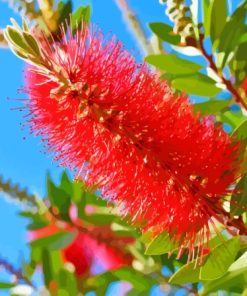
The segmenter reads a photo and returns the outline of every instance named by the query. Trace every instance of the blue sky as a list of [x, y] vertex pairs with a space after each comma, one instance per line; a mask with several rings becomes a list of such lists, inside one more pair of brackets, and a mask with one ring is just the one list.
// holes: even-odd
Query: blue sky
[[[11, 179], [14, 183], [18, 183], [23, 187], [27, 187], [29, 191], [39, 193], [42, 197], [45, 193], [45, 175], [49, 170], [56, 181], [61, 171], [57, 163], [53, 162], [51, 157], [41, 152], [42, 146], [38, 138], [31, 136], [27, 129], [23, 129], [19, 124], [23, 121], [21, 112], [10, 109], [20, 106], [20, 102], [14, 100], [25, 96], [18, 93], [17, 89], [23, 86], [23, 73], [24, 63], [13, 55], [9, 50], [4, 49], [0, 49], [0, 133], [1, 137], [0, 154], [0, 174], [6, 179]], [[0, 257], [6, 258], [16, 266], [19, 265], [22, 256], [28, 257], [28, 249], [26, 245], [25, 232], [26, 221], [16, 215], [19, 209], [18, 205], [6, 202], [6, 200], [1, 193], [0, 204], [0, 231], [1, 235], [0, 246]], [[91, 3], [93, 12], [92, 21], [97, 24], [105, 32], [115, 34], [124, 44], [129, 49], [135, 51], [137, 56], [141, 57], [140, 51], [130, 30], [126, 27], [121, 14], [118, 8], [113, 0], [102, 1], [98, 0], [87, 1], [75, 0], [73, 5], [76, 6]], [[157, 1], [151, 0], [139, 1], [141, 0], [133, 0], [128, 2], [139, 16], [144, 25], [147, 29], [147, 23], [153, 21], [165, 21], [164, 8]], [[9, 18], [13, 17], [20, 22], [20, 17], [8, 6], [7, 2], [0, 2], [0, 28], [3, 28], [10, 24]], [[6, 277], [2, 272], [0, 278]]]

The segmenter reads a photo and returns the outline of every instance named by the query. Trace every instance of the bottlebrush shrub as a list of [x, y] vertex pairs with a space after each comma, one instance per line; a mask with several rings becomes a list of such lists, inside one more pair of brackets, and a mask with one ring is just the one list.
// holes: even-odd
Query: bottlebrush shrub
[[193, 107], [185, 95], [175, 95], [165, 81], [160, 81], [157, 73], [151, 72], [146, 64], [138, 65], [132, 57], [115, 38], [106, 41], [101, 32], [85, 27], [74, 34], [64, 32], [59, 40], [51, 42], [40, 34], [35, 34], [40, 53], [38, 65], [29, 67], [26, 72], [26, 83], [25, 92], [30, 96], [25, 105], [31, 132], [40, 136], [45, 143], [47, 150], [55, 153], [55, 158], [63, 165], [77, 171], [79, 176], [83, 178], [89, 186], [94, 185], [100, 187], [102, 197], [112, 201], [119, 206], [120, 212], [132, 223], [141, 227], [143, 231], [150, 230], [156, 235], [164, 231], [170, 235], [171, 239], [179, 243], [181, 249], [188, 248], [191, 256], [196, 245], [199, 253], [203, 251], [203, 246], [210, 236], [209, 224], [214, 224], [215, 220], [224, 223], [228, 214], [222, 206], [226, 196], [232, 193], [230, 187], [239, 176], [238, 171], [241, 148], [240, 143], [232, 140], [221, 127], [214, 124], [214, 119], [210, 117], [201, 117], [199, 113], [193, 113]]
[[[61, 250], [61, 255], [64, 261], [70, 263], [74, 266], [76, 275], [79, 277], [86, 277], [94, 274], [95, 268], [103, 270], [113, 270], [125, 266], [131, 265], [132, 260], [131, 255], [123, 253], [122, 245], [130, 242], [130, 238], [126, 238], [118, 239], [112, 235], [109, 227], [95, 227], [91, 230], [94, 234], [94, 236], [86, 233], [78, 232], [74, 240], [67, 246]], [[52, 224], [43, 228], [35, 230], [29, 232], [29, 239], [34, 240], [46, 237], [57, 233], [61, 230], [54, 224]], [[66, 224], [66, 231], [72, 232], [75, 230], [70, 226]], [[98, 232], [99, 239], [97, 239], [97, 234]], [[99, 234], [103, 232], [104, 236]]]

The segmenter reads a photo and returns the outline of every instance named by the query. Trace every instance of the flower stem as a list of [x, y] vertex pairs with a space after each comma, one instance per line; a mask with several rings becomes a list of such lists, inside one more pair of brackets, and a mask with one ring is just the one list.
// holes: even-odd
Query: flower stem
[[209, 66], [221, 80], [224, 84], [226, 87], [226, 88], [232, 95], [235, 99], [236, 102], [239, 103], [247, 110], [247, 104], [235, 88], [231, 80], [226, 79], [224, 75], [217, 67], [214, 61], [213, 56], [213, 55], [208, 54], [204, 46], [203, 41], [203, 36], [201, 36], [199, 41], [200, 41], [200, 49], [202, 54], [207, 61]]

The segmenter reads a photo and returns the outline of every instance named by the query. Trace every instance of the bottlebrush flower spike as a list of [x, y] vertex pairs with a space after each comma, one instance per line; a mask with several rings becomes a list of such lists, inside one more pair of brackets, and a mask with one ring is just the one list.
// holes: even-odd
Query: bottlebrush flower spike
[[200, 253], [210, 234], [209, 225], [217, 220], [223, 223], [228, 214], [223, 208], [224, 197], [232, 192], [228, 189], [238, 176], [237, 172], [239, 164], [240, 144], [234, 143], [221, 127], [215, 125], [211, 117], [201, 117], [193, 112], [193, 107], [185, 95], [175, 96], [165, 81], [160, 81], [157, 74], [151, 72], [145, 64], [139, 66], [130, 54], [123, 48], [122, 44], [114, 39], [104, 40], [103, 33], [84, 27], [73, 36], [71, 32], [63, 33], [59, 41], [49, 41], [41, 35], [34, 34], [40, 49], [39, 66], [28, 68], [26, 76], [27, 84], [25, 90], [29, 95], [26, 105], [28, 121], [33, 134], [39, 135], [46, 144], [47, 149], [55, 154], [55, 158], [63, 165], [77, 171], [79, 176], [86, 180], [88, 185], [97, 185], [101, 190], [102, 197], [110, 200], [119, 205], [121, 214], [144, 230], [150, 229], [156, 234], [166, 231], [174, 241], [179, 242], [181, 249], [188, 248], [191, 256], [194, 252], [195, 245]]

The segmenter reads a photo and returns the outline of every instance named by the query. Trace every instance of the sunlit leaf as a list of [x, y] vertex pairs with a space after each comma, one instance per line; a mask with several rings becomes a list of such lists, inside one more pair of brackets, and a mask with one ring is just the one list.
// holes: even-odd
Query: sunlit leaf
[[30, 244], [31, 247], [34, 248], [38, 247], [39, 248], [46, 248], [50, 250], [58, 250], [63, 248], [67, 246], [75, 239], [76, 235], [76, 233], [72, 232], [62, 232], [62, 231], [52, 235], [44, 237], [39, 239], [33, 240]]
[[211, 3], [210, 8], [211, 12], [210, 19], [210, 35], [212, 42], [213, 43], [218, 40], [219, 37], [225, 25], [227, 17], [227, 0], [213, 0]]
[[145, 253], [147, 255], [159, 255], [170, 252], [176, 249], [177, 249], [178, 245], [170, 239], [169, 235], [165, 232], [161, 234], [152, 239], [150, 243], [147, 245]]
[[172, 86], [177, 89], [181, 91], [185, 91], [188, 94], [201, 96], [212, 97], [218, 94], [221, 90], [221, 89], [216, 86], [215, 81], [208, 77], [202, 74], [199, 73], [197, 74], [186, 77], [181, 78], [177, 78], [172, 81]]
[[240, 244], [239, 237], [236, 237], [218, 246], [211, 252], [207, 258], [205, 263], [200, 269], [200, 273], [199, 278], [202, 280], [212, 280], [221, 277], [225, 274], [232, 263], [233, 263], [236, 256], [239, 250], [240, 246]]
[[229, 57], [230, 53], [235, 51], [237, 47], [236, 45], [237, 45], [243, 33], [245, 33], [246, 28], [245, 23], [247, 12], [247, 2], [246, 0], [242, 2], [242, 3], [234, 12], [226, 23], [221, 34], [220, 35], [218, 49], [219, 52], [224, 53], [224, 57], [222, 58], [221, 67], [222, 68], [223, 68], [228, 60], [228, 55]]
[[225, 100], [209, 100], [209, 101], [201, 103], [194, 104], [193, 106], [195, 111], [201, 111], [199, 112], [203, 115], [206, 115], [215, 114], [228, 107], [229, 103], [229, 101]]
[[224, 275], [227, 271], [230, 266], [233, 262], [240, 248], [239, 237], [234, 238], [220, 244], [213, 249], [209, 255], [204, 255], [203, 260], [203, 265], [201, 266], [194, 261], [190, 262], [189, 264], [182, 267], [170, 278], [169, 282], [173, 284], [184, 284], [216, 279]]
[[203, 67], [200, 65], [180, 58], [176, 56], [171, 54], [167, 55], [163, 55], [161, 54], [159, 55], [150, 55], [146, 57], [146, 61], [150, 64], [161, 70], [165, 71], [172, 74], [189, 74], [196, 73]]
[[73, 33], [75, 31], [77, 27], [80, 28], [82, 23], [88, 24], [90, 22], [91, 10], [89, 5], [87, 6], [80, 6], [72, 15], [72, 29]]
[[150, 23], [149, 26], [153, 33], [157, 36], [163, 41], [176, 45], [179, 44], [180, 40], [180, 36], [174, 34], [173, 29], [172, 27], [164, 23]]

